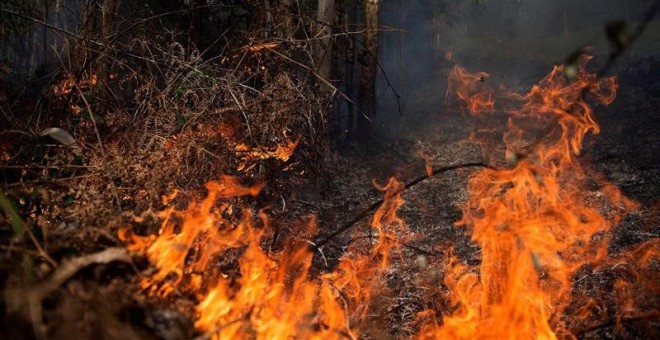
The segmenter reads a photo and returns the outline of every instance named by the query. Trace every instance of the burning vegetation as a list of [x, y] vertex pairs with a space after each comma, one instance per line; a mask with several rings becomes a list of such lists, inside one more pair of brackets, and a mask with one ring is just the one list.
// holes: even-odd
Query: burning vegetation
[[[617, 84], [613, 78], [600, 79], [584, 69], [589, 57], [582, 57], [575, 78], [567, 77], [565, 66], [558, 66], [526, 95], [492, 90], [482, 85], [485, 73], [472, 74], [457, 65], [450, 75], [452, 89], [471, 115], [499, 124], [502, 114], [507, 116], [506, 130], [496, 131], [498, 124], [482, 128], [489, 132], [482, 135], [479, 128], [473, 135], [480, 143], [491, 164], [503, 164], [501, 168], [487, 168], [474, 174], [468, 184], [469, 198], [457, 226], [465, 227], [481, 251], [481, 264], [475, 269], [454, 256], [444, 263], [430, 263], [445, 271], [445, 284], [451, 293], [452, 312], [429, 309], [418, 314], [423, 321], [416, 338], [542, 338], [575, 337], [576, 318], [590, 319], [598, 302], [580, 295], [574, 286], [576, 275], [586, 267], [595, 268], [612, 265], [607, 252], [612, 228], [639, 206], [610, 183], [582, 169], [578, 158], [585, 135], [600, 132], [588, 100], [607, 105], [615, 99]], [[303, 240], [312, 238], [317, 229], [314, 218], [279, 251], [271, 252], [264, 244], [270, 229], [265, 210], [256, 212], [236, 204], [238, 197], [259, 195], [261, 184], [245, 187], [234, 177], [223, 177], [221, 181], [207, 183], [207, 197], [200, 203], [191, 203], [183, 212], [171, 207], [157, 215], [164, 222], [156, 235], [143, 236], [131, 235], [130, 229], [120, 229], [120, 238], [127, 242], [129, 250], [146, 254], [158, 271], [141, 282], [142, 288], [163, 298], [173, 293], [197, 296], [195, 328], [216, 338], [233, 338], [248, 335], [258, 338], [300, 337], [309, 338], [356, 338], [360, 333], [360, 325], [367, 321], [372, 295], [385, 293], [383, 279], [402, 240], [409, 232], [396, 212], [402, 204], [403, 184], [392, 177], [385, 187], [376, 187], [386, 195], [370, 224], [373, 240], [351, 247], [330, 272], [314, 275], [310, 272], [315, 244]], [[653, 239], [633, 249], [642, 274], [658, 263], [658, 241]], [[618, 279], [614, 284], [618, 301], [630, 312], [642, 301], [632, 296], [630, 283]], [[234, 257], [232, 264], [220, 270], [211, 259]], [[493, 132], [505, 141], [503, 150], [493, 149]], [[648, 282], [651, 291], [643, 295], [652, 298], [657, 295], [657, 284]], [[580, 313], [572, 315], [564, 314], [569, 305]], [[441, 316], [442, 324], [432, 315]]]
[[[622, 109], [615, 100], [627, 85], [603, 72], [638, 38], [617, 25], [617, 50], [604, 62], [583, 49], [523, 91], [514, 91], [492, 79], [498, 76], [457, 65], [462, 53], [447, 49], [443, 66], [449, 65], [445, 99], [449, 114], [424, 117], [426, 129], [394, 130], [416, 141], [405, 145], [379, 140], [389, 132], [368, 127], [375, 110], [374, 88], [377, 50], [378, 2], [368, 2], [359, 97], [368, 102], [353, 103], [352, 86], [327, 77], [335, 72], [324, 54], [339, 46], [346, 58], [353, 58], [353, 41], [331, 36], [334, 19], [321, 29], [316, 27], [326, 14], [309, 14], [310, 8], [298, 7], [299, 15], [292, 15], [293, 3], [258, 9], [252, 1], [237, 7], [211, 2], [125, 22], [128, 28], [118, 31], [107, 15], [121, 12], [116, 2], [105, 0], [97, 23], [105, 35], [93, 36], [91, 27], [72, 35], [86, 48], [70, 51], [70, 69], [56, 73], [39, 91], [40, 101], [32, 113], [33, 102], [23, 94], [0, 89], [0, 103], [26, 116], [4, 112], [3, 126], [0, 143], [0, 157], [5, 185], [0, 193], [0, 222], [6, 262], [2, 267], [4, 325], [0, 334], [15, 338], [66, 338], [71, 336], [143, 339], [361, 339], [365, 338], [466, 339], [650, 338], [658, 334], [660, 295], [657, 197], [635, 196], [613, 172], [588, 155], [602, 130], [597, 115]], [[187, 38], [151, 34], [176, 23], [155, 23], [178, 12], [190, 14]], [[199, 38], [200, 27], [216, 21], [231, 22], [223, 48]], [[348, 38], [349, 13], [347, 6], [341, 24]], [[21, 19], [30, 16], [0, 7], [1, 12]], [[660, 96], [647, 99], [660, 108]], [[340, 114], [344, 104], [349, 105], [347, 118]], [[335, 6], [319, 0], [318, 8]], [[0, 84], [9, 83], [0, 72]]]

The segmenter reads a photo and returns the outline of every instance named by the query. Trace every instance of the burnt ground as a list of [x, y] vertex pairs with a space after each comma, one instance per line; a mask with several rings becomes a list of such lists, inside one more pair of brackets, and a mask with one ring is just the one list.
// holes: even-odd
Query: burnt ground
[[[288, 221], [313, 214], [318, 216], [319, 235], [327, 235], [345, 226], [383, 196], [372, 184], [373, 180], [384, 184], [391, 175], [406, 183], [424, 174], [424, 163], [418, 151], [428, 154], [434, 169], [452, 165], [483, 161], [478, 147], [465, 141], [469, 131], [469, 118], [455, 112], [447, 113], [440, 108], [416, 112], [378, 129], [373, 139], [367, 144], [329, 153], [324, 166], [325, 177], [310, 185], [302, 185], [284, 206], [275, 206], [280, 212], [273, 223], [286, 226]], [[365, 329], [365, 335], [374, 338], [394, 338], [408, 336], [416, 331], [415, 314], [430, 307], [440, 311], [451, 310], [443, 284], [442, 266], [447, 261], [449, 249], [467, 264], [477, 267], [480, 261], [480, 249], [471, 242], [466, 231], [453, 225], [461, 216], [461, 205], [467, 198], [466, 184], [475, 167], [446, 172], [422, 181], [403, 192], [405, 203], [398, 213], [404, 218], [413, 234], [387, 275], [388, 292], [378, 293], [377, 302], [380, 306], [373, 314], [374, 327]], [[660, 118], [660, 82], [634, 76], [622, 77], [618, 98], [610, 107], [598, 107], [595, 112], [602, 128], [601, 134], [589, 138], [582, 159], [585, 166], [603, 175], [627, 195], [641, 204], [640, 210], [629, 215], [613, 231], [609, 252], [613, 260], [647, 240], [658, 238], [660, 231], [659, 195], [660, 191]], [[66, 338], [72, 334], [81, 334], [83, 338], [150, 338], [173, 339], [190, 338], [192, 333], [193, 298], [182, 296], [163, 301], [145, 297], [138, 288], [139, 272], [149, 267], [145, 260], [137, 258], [132, 264], [117, 263], [92, 266], [79, 272], [44, 300], [44, 323], [51, 326], [53, 338]], [[657, 308], [660, 304], [660, 297], [654, 296], [646, 301], [645, 310], [618, 311], [611, 295], [613, 282], [626, 274], [631, 282], [642, 276], [631, 276], [623, 260], [616, 266], [584, 270], [576, 284], [581, 290], [605, 292], [596, 297], [607, 307], [595, 321], [575, 324], [572, 330], [582, 338], [658, 338], [660, 324]], [[315, 269], [322, 271], [331, 269], [351, 239], [366, 234], [366, 224], [371, 216], [370, 212], [361, 220], [323, 246], [324, 259], [317, 258]], [[3, 314], [5, 335], [11, 338], [23, 338], [32, 327], [29, 319], [11, 318]], [[58, 257], [79, 255], [90, 239], [99, 240], [95, 235], [79, 235], [73, 246], [59, 250]], [[656, 262], [644, 275], [653, 284], [658, 282], [660, 267]], [[114, 246], [116, 242], [113, 235], [105, 235], [94, 248]], [[1, 281], [16, 279], [5, 275], [19, 263], [4, 263]], [[11, 299], [12, 291], [5, 291], [4, 303]], [[49, 270], [35, 271], [46, 278]], [[5, 286], [21, 286], [20, 282], [9, 282]], [[621, 312], [628, 313], [626, 318], [618, 318]], [[439, 287], [432, 291], [421, 287]]]

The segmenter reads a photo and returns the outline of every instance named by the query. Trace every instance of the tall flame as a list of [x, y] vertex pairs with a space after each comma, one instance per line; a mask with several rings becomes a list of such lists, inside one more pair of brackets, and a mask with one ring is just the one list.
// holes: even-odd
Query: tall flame
[[[453, 314], [444, 317], [442, 326], [427, 324], [420, 334], [422, 338], [527, 338], [554, 339], [557, 335], [570, 336], [561, 321], [562, 312], [570, 298], [572, 274], [586, 263], [600, 261], [606, 254], [607, 241], [597, 242], [594, 236], [608, 230], [634, 203], [626, 199], [611, 185], [602, 184], [606, 199], [597, 200], [595, 193], [584, 188], [588, 179], [575, 156], [580, 153], [582, 141], [586, 134], [600, 132], [586, 98], [590, 98], [599, 103], [610, 104], [614, 98], [617, 87], [614, 78], [598, 79], [583, 68], [589, 58], [584, 57], [574, 81], [566, 79], [563, 66], [556, 66], [550, 74], [523, 96], [508, 93], [498, 94], [481, 83], [487, 73], [471, 74], [457, 66], [450, 75], [450, 84], [465, 107], [475, 116], [495, 115], [504, 112], [508, 115], [507, 130], [502, 135], [505, 146], [504, 154], [510, 167], [502, 170], [483, 169], [470, 180], [468, 188], [470, 196], [459, 224], [470, 228], [473, 241], [481, 246], [482, 258], [479, 273], [471, 272], [455, 258], [448, 270], [446, 284], [453, 293], [452, 300], [459, 307]], [[607, 199], [611, 208], [622, 207], [612, 216], [603, 216], [599, 208]], [[496, 96], [505, 102], [496, 102]]]

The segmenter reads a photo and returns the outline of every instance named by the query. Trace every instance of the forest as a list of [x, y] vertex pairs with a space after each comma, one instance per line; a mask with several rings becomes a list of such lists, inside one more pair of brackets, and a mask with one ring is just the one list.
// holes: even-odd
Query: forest
[[200, 0], [2, 0], [0, 8], [0, 339], [31, 339], [652, 339], [660, 336], [660, 2], [652, 0]]

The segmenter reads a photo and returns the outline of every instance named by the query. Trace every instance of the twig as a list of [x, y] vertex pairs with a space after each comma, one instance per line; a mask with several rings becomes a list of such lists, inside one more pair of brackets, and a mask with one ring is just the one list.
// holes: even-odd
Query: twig
[[[351, 340], [355, 340], [357, 339], [353, 333], [351, 332], [350, 321], [350, 315], [348, 309], [348, 302], [346, 297], [344, 293], [337, 287], [333, 284], [329, 285], [336, 291], [342, 302], [346, 319], [346, 334]], [[340, 332], [338, 333], [342, 333], [344, 332]]]
[[90, 119], [92, 122], [97, 140], [101, 149], [102, 153], [105, 154], [100, 134], [91, 106], [85, 96], [84, 93], [78, 85], [77, 83], [74, 85], [80, 95], [80, 96], [84, 103], [88, 111]]
[[[90, 104], [86, 98], [83, 92], [77, 84], [74, 84], [75, 87], [79, 93], [81, 98], [83, 101], [88, 111], [91, 122], [92, 121], [96, 137], [102, 154], [104, 158], [103, 165], [104, 167], [108, 165], [105, 162], [106, 156], [107, 158], [106, 152], [103, 146], [102, 141], [96, 120]], [[110, 180], [110, 188], [112, 189], [113, 195], [115, 199], [118, 206], [122, 205], [118, 194], [115, 186], [114, 181]]]
[[97, 166], [79, 165], [45, 165], [47, 166], [41, 165], [2, 165], [4, 166], [0, 166], [0, 168], [7, 169], [66, 169], [75, 168], [73, 169], [82, 168], [97, 168]]
[[30, 137], [34, 137], [34, 134], [19, 130], [3, 130], [5, 131], [0, 131], [0, 135], [3, 134], [7, 134], [11, 133], [22, 134]]
[[0, 244], [0, 249], [5, 250], [9, 253], [12, 252], [16, 252], [25, 254], [30, 255], [36, 257], [41, 257], [41, 254], [37, 251], [32, 250], [23, 248], [19, 248], [14, 246], [10, 244], [9, 246], [1, 245]]
[[253, 135], [252, 134], [249, 120], [247, 115], [241, 104], [238, 99], [233, 92], [234, 91], [229, 90], [229, 92], [232, 97], [236, 103], [242, 114], [245, 120], [245, 122], [250, 139], [254, 141]]
[[[377, 67], [382, 74], [387, 84], [387, 87], [392, 90], [397, 100], [398, 113], [403, 117], [403, 113], [401, 109], [401, 96], [392, 84], [385, 70], [379, 61], [377, 56], [375, 56], [365, 48], [363, 51], [367, 53], [375, 62]], [[364, 49], [364, 42], [354, 37], [355, 33], [365, 32], [366, 29], [354, 32], [346, 32], [343, 27], [336, 25], [332, 25], [317, 19], [311, 19], [310, 21], [314, 23], [333, 28], [341, 32], [340, 34], [333, 34], [332, 37], [343, 35], [347, 36], [354, 42], [361, 45]], [[400, 31], [390, 27], [384, 26], [380, 26], [379, 31]], [[306, 36], [306, 42], [315, 39], [324, 39], [323, 35], [311, 38]], [[347, 96], [341, 96], [346, 99], [351, 103], [353, 103]], [[299, 20], [309, 19], [299, 15]], [[371, 121], [371, 117], [367, 117], [365, 116], [369, 122]], [[389, 28], [385, 30], [381, 28]]]
[[25, 231], [28, 235], [36, 248], [40, 256], [49, 263], [52, 267], [57, 267], [57, 263], [52, 259], [38, 241], [36, 237], [29, 227], [25, 227]]
[[192, 339], [195, 340], [206, 340], [215, 338], [213, 336], [217, 334], [222, 329], [244, 320], [249, 319], [248, 316], [250, 315], [251, 311], [249, 312], [243, 316], [220, 325], [215, 328], [214, 329]]
[[407, 248], [422, 254], [425, 255], [435, 257], [442, 256], [441, 254], [423, 249], [413, 245], [409, 244], [409, 243], [396, 240], [392, 240], [398, 242], [402, 247]]
[[215, 4], [207, 4], [209, 5], [195, 6], [179, 10], [171, 11], [151, 16], [147, 18], [141, 19], [130, 25], [120, 32], [114, 33], [112, 38], [111, 43], [113, 42], [123, 35], [134, 30], [137, 27], [150, 21], [168, 16], [187, 12], [200, 9], [209, 8], [234, 8], [238, 6]]

